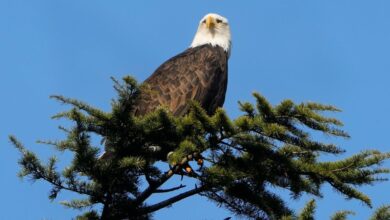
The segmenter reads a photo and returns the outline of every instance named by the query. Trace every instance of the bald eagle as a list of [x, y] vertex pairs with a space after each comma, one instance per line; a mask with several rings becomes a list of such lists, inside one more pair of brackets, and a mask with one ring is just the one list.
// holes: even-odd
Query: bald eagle
[[137, 116], [142, 116], [154, 110], [159, 106], [165, 106], [176, 116], [181, 116], [187, 113], [189, 108], [189, 100], [196, 100], [210, 115], [214, 113], [217, 108], [222, 106], [224, 102], [228, 78], [228, 59], [230, 55], [231, 45], [231, 36], [229, 24], [227, 19], [217, 14], [210, 13], [203, 17], [199, 23], [198, 29], [190, 47], [186, 50], [163, 63], [151, 76], [144, 81], [144, 85], [148, 88], [148, 92], [143, 92], [140, 96], [133, 113]]
[[[183, 116], [189, 111], [189, 100], [196, 100], [210, 115], [214, 113], [217, 108], [222, 106], [224, 102], [228, 78], [228, 59], [230, 55], [231, 45], [231, 35], [228, 20], [220, 15], [211, 13], [203, 17], [200, 22], [197, 31], [190, 47], [183, 52], [173, 57], [165, 62], [148, 78], [144, 81], [144, 85], [148, 88], [141, 92], [135, 104], [134, 111], [134, 116], [143, 116], [161, 106], [167, 107], [171, 111], [174, 116]], [[160, 152], [162, 156], [159, 159], [164, 160], [170, 149], [166, 149], [162, 150], [160, 146], [148, 146], [145, 150], [149, 152]], [[99, 157], [104, 159], [111, 156], [110, 152], [105, 152]]]

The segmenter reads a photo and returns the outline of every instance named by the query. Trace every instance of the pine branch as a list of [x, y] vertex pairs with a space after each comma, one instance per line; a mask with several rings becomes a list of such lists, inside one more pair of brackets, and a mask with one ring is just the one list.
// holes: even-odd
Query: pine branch
[[186, 185], [181, 185], [179, 186], [167, 189], [158, 189], [154, 192], [157, 193], [165, 193], [175, 191], [186, 187]]
[[170, 198], [157, 204], [148, 206], [140, 209], [140, 213], [143, 214], [154, 212], [166, 207], [167, 207], [181, 200], [186, 198], [200, 193], [208, 189], [208, 187], [204, 185], [202, 185], [204, 186], [196, 187], [193, 189], [180, 194]]
[[298, 220], [314, 220], [314, 217], [316, 206], [315, 200], [312, 200], [308, 202], [304, 208], [300, 213], [298, 217]]
[[383, 206], [378, 208], [371, 217], [370, 220], [386, 220], [390, 219], [390, 205], [385, 205]]
[[194, 154], [192, 154], [182, 159], [181, 163], [177, 164], [170, 169], [169, 171], [165, 173], [165, 175], [158, 180], [149, 185], [149, 187], [142, 192], [136, 199], [134, 202], [134, 206], [138, 206], [139, 205], [152, 195], [152, 194], [156, 192], [160, 186], [161, 186], [167, 181], [176, 173], [180, 170], [181, 170], [183, 165], [188, 163], [188, 162], [194, 158]]
[[335, 213], [331, 218], [331, 220], [347, 220], [347, 216], [350, 215], [355, 215], [355, 213], [351, 211], [339, 211]]
[[[66, 98], [62, 96], [58, 95], [53, 95], [49, 97], [55, 99], [65, 104], [69, 104], [72, 105], [81, 110], [83, 110], [92, 116], [97, 119], [106, 121], [110, 119], [110, 118], [109, 114], [106, 113], [83, 102], [79, 101], [75, 99]], [[54, 118], [60, 118], [67, 115], [66, 113], [61, 113], [54, 116], [52, 117]]]

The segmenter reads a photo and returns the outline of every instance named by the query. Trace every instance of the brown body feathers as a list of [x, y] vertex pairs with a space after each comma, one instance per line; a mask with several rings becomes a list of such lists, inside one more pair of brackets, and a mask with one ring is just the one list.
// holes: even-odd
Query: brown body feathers
[[206, 110], [208, 114], [213, 114], [217, 108], [222, 106], [224, 102], [227, 85], [227, 75], [228, 67], [227, 62], [228, 58], [226, 52], [220, 46], [203, 45], [198, 47], [190, 48], [165, 62], [144, 82], [146, 89], [141, 94], [134, 110], [134, 115], [144, 115], [154, 110], [159, 106], [165, 106], [176, 116], [181, 116], [188, 112], [189, 104], [188, 100], [194, 100], [200, 103], [202, 107]]

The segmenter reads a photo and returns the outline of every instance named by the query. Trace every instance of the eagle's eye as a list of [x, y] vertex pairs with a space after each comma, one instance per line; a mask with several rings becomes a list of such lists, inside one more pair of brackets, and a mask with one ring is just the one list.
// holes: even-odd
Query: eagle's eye
[[220, 19], [216, 19], [217, 24], [218, 23], [221, 23], [224, 22]]

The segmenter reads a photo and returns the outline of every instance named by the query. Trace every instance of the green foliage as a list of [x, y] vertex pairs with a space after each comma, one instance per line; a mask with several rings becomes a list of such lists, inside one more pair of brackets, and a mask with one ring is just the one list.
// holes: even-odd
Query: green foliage
[[[322, 154], [338, 155], [344, 153], [343, 149], [330, 143], [322, 143], [311, 138], [311, 132], [320, 132], [329, 136], [348, 138], [348, 134], [339, 128], [343, 124], [337, 119], [324, 116], [324, 112], [339, 112], [334, 106], [311, 103], [296, 104], [290, 100], [283, 101], [278, 105], [274, 106], [258, 93], [253, 94], [257, 104], [239, 103], [243, 115], [232, 121], [221, 108], [211, 116], [197, 103], [192, 103], [189, 114], [175, 119], [165, 108], [160, 108], [149, 114], [141, 117], [134, 117], [133, 112], [138, 96], [144, 88], [130, 77], [125, 77], [122, 83], [114, 79], [114, 87], [118, 94], [118, 98], [112, 101], [112, 108], [110, 112], [104, 112], [83, 102], [61, 96], [51, 96], [57, 100], [71, 106], [70, 110], [55, 115], [53, 119], [66, 118], [74, 123], [70, 128], [59, 128], [67, 134], [66, 140], [56, 141], [41, 141], [40, 143], [52, 145], [59, 151], [68, 151], [73, 153], [73, 161], [61, 171], [56, 165], [57, 160], [54, 156], [45, 164], [32, 152], [27, 149], [11, 135], [10, 140], [21, 153], [21, 177], [29, 177], [33, 180], [44, 180], [52, 185], [49, 198], [54, 200], [63, 189], [82, 194], [86, 199], [61, 202], [67, 207], [77, 209], [89, 209], [80, 219], [149, 219], [152, 213], [198, 193], [225, 207], [237, 215], [255, 219], [314, 219], [315, 202], [311, 200], [297, 218], [281, 197], [273, 192], [273, 188], [283, 188], [289, 190], [294, 199], [298, 199], [303, 193], [321, 197], [321, 186], [327, 183], [347, 198], [360, 200], [371, 207], [370, 198], [360, 192], [357, 187], [385, 180], [381, 175], [390, 171], [379, 166], [390, 154], [376, 151], [365, 151], [353, 156], [336, 161], [323, 161], [319, 159]], [[166, 189], [162, 186], [175, 175], [197, 180], [197, 187], [183, 186], [179, 182], [177, 187]], [[151, 205], [147, 200], [154, 194], [178, 192], [174, 196]], [[92, 146], [91, 137], [99, 137], [102, 141], [102, 146]], [[349, 212], [339, 212], [332, 219], [344, 219]], [[377, 216], [385, 216], [389, 209], [383, 209]], [[103, 210], [92, 210], [98, 204], [102, 204]], [[99, 159], [99, 154], [103, 149], [107, 152]], [[166, 163], [168, 168], [164, 169], [161, 163]]]
[[339, 211], [335, 213], [331, 218], [331, 220], [347, 220], [347, 216], [350, 215], [354, 215], [355, 213], [351, 211]]
[[315, 200], [310, 200], [312, 201], [309, 201], [301, 212], [298, 217], [298, 220], [314, 220], [314, 216], [316, 207]]
[[78, 217], [75, 219], [80, 220], [98, 220], [100, 219], [99, 214], [95, 211], [90, 211], [88, 212], [87, 212], [80, 216], [76, 216]]
[[389, 220], [390, 218], [390, 207], [388, 204], [387, 206], [383, 206], [377, 209], [370, 219], [371, 220]]
[[92, 206], [93, 204], [89, 199], [77, 200], [75, 199], [71, 201], [65, 201], [61, 202], [61, 204], [69, 208], [78, 209], [84, 209]]
[[[298, 216], [294, 215], [282, 216], [281, 220], [315, 220], [316, 203], [314, 199], [311, 199], [306, 205], [299, 214]], [[389, 220], [390, 218], [390, 206], [382, 206], [375, 210], [370, 219], [371, 220]], [[346, 210], [342, 210], [335, 213], [330, 217], [330, 220], [347, 220], [348, 215], [355, 215], [355, 213], [351, 211]]]

